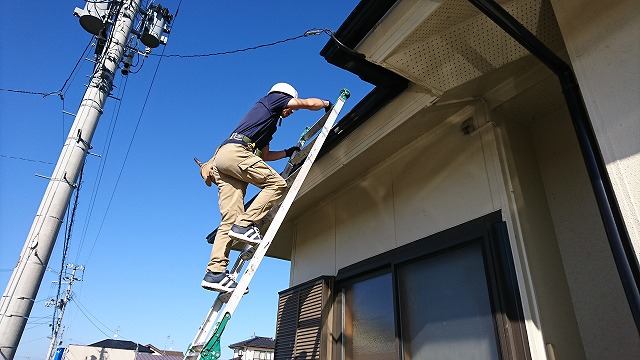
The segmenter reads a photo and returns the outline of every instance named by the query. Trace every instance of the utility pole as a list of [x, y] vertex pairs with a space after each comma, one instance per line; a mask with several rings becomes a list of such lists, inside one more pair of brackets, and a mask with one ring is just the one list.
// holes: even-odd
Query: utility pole
[[71, 270], [71, 275], [62, 279], [67, 282], [67, 286], [64, 298], [60, 299], [56, 302], [55, 299], [48, 302], [44, 305], [49, 306], [53, 305], [60, 311], [53, 325], [52, 337], [49, 349], [45, 360], [50, 360], [52, 357], [56, 349], [62, 342], [62, 321], [67, 303], [72, 299], [72, 293], [71, 291], [74, 281], [82, 281], [82, 278], [76, 278], [75, 275], [77, 270], [84, 271], [84, 266], [76, 266], [72, 264], [67, 264], [66, 268]]
[[[138, 37], [147, 48], [143, 55], [148, 55], [150, 49], [166, 43], [166, 37], [161, 34], [169, 31], [168, 24], [171, 20], [168, 10], [156, 4], [144, 11], [140, 9], [140, 0], [108, 1], [92, 1], [87, 2], [84, 9], [76, 8], [75, 15], [79, 17], [83, 28], [96, 36], [96, 66], [56, 165], [14, 270], [0, 302], [0, 360], [10, 360], [14, 357], [31, 311], [72, 194], [77, 186], [76, 182], [82, 169], [87, 153], [92, 148], [90, 144], [106, 101], [111, 92], [114, 77], [126, 50], [140, 52], [129, 47], [129, 38], [132, 33]], [[138, 30], [134, 29], [135, 16], [142, 11], [143, 19]], [[131, 62], [125, 61], [123, 69], [128, 73]]]

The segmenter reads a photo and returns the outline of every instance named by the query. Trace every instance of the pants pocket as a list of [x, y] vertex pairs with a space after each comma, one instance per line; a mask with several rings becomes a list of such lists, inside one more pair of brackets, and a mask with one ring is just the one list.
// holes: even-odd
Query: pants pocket
[[259, 162], [263, 160], [256, 156], [252, 156], [244, 160], [237, 165], [239, 166], [240, 170], [245, 171]]

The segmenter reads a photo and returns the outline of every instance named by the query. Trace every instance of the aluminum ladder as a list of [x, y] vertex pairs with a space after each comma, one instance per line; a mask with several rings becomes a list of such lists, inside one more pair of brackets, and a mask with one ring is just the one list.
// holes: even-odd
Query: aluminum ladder
[[[232, 292], [220, 293], [206, 316], [193, 341], [189, 346], [183, 360], [204, 360], [219, 359], [221, 352], [220, 339], [225, 327], [238, 305], [251, 280], [268, 249], [300, 189], [329, 133], [333, 126], [345, 102], [350, 96], [348, 89], [343, 89], [331, 110], [325, 113], [312, 127], [305, 130], [297, 144], [302, 150], [293, 154], [286, 166], [282, 174], [289, 185], [288, 190], [281, 203], [273, 207], [262, 222], [262, 227], [268, 226], [268, 230], [258, 246], [246, 245], [234, 264], [229, 274], [235, 279], [240, 278], [236, 287]], [[303, 148], [306, 142], [314, 136], [319, 130], [320, 132], [311, 144]], [[240, 274], [246, 262], [250, 262], [242, 275]], [[214, 232], [208, 236], [214, 236]]]

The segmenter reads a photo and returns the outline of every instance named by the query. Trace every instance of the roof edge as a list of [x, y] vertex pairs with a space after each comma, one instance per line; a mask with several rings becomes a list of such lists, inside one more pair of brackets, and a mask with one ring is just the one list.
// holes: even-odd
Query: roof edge
[[[350, 134], [379, 110], [385, 106], [408, 87], [409, 80], [389, 70], [371, 62], [367, 61], [365, 57], [344, 49], [332, 38], [327, 43], [320, 53], [328, 63], [353, 73], [363, 80], [377, 86], [357, 104], [335, 125], [333, 130], [328, 137], [318, 156], [320, 157], [329, 152]], [[334, 36], [348, 48], [355, 48], [398, 1], [396, 0], [366, 0], [360, 2], [335, 33]]]

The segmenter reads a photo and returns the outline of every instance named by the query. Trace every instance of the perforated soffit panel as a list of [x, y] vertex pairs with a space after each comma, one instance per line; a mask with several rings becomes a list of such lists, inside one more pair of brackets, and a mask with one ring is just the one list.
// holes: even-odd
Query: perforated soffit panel
[[[440, 94], [446, 91], [529, 55], [528, 51], [520, 45], [466, 0], [446, 0], [432, 14], [396, 47], [384, 61], [382, 65], [394, 71], [416, 83]], [[498, 1], [506, 10], [523, 24], [551, 49], [560, 49], [564, 47], [562, 38], [550, 4], [545, 0], [517, 0], [513, 1]]]

